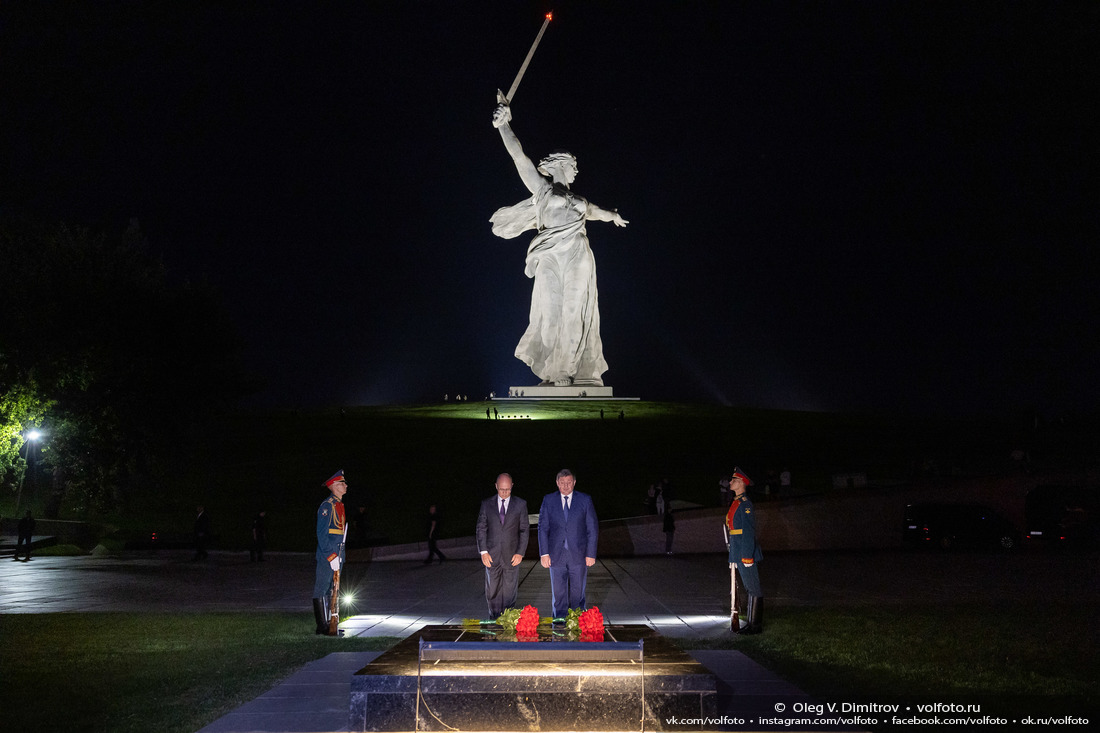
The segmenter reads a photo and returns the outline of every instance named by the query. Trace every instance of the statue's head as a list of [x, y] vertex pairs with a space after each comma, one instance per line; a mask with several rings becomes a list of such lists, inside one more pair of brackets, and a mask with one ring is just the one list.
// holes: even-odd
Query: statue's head
[[556, 150], [541, 160], [537, 167], [538, 172], [545, 176], [549, 177], [555, 181], [570, 184], [574, 181], [579, 171], [575, 155], [563, 150]]

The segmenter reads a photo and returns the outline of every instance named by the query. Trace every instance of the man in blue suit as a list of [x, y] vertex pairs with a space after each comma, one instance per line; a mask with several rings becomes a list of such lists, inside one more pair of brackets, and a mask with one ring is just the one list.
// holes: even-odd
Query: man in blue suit
[[538, 533], [541, 565], [550, 570], [553, 612], [553, 617], [564, 617], [570, 608], [586, 608], [585, 592], [588, 567], [595, 565], [598, 536], [598, 521], [591, 498], [586, 494], [574, 490], [576, 479], [570, 470], [564, 469], [557, 474], [558, 491], [545, 496], [540, 509]]

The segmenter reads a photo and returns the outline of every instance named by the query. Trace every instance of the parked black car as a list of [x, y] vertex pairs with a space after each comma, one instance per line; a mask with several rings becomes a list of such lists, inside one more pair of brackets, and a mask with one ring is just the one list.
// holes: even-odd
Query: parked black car
[[949, 550], [961, 547], [1013, 550], [1019, 546], [1020, 536], [1014, 525], [990, 507], [978, 504], [921, 503], [906, 506], [903, 530], [903, 542], [910, 547], [927, 547]]
[[1029, 491], [1025, 500], [1025, 513], [1027, 525], [1026, 538], [1030, 541], [1044, 541], [1048, 544], [1061, 547], [1086, 549], [1100, 546], [1100, 488], [1085, 486], [1044, 485], [1036, 487]]

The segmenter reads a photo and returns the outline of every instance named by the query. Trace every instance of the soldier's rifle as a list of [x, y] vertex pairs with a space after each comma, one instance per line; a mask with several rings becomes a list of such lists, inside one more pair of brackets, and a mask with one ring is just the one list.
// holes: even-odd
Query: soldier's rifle
[[[731, 583], [731, 631], [736, 632], [740, 630], [739, 611], [739, 602], [737, 590], [737, 572], [736, 563], [730, 563]], [[728, 553], [729, 547], [729, 529], [723, 521], [723, 533]]]
[[[329, 612], [329, 636], [339, 636], [339, 599], [340, 577], [341, 571], [333, 570], [333, 589]], [[338, 554], [343, 562], [345, 555], [346, 538], [348, 530], [348, 523], [345, 517], [341, 543]]]
[[338, 630], [339, 622], [339, 603], [340, 571], [338, 570], [333, 572], [333, 586], [332, 595], [329, 612], [329, 628], [328, 632], [330, 636], [337, 636], [339, 632]]
[[730, 563], [731, 579], [731, 631], [740, 631], [739, 608], [739, 602], [737, 590], [737, 569], [735, 564]]

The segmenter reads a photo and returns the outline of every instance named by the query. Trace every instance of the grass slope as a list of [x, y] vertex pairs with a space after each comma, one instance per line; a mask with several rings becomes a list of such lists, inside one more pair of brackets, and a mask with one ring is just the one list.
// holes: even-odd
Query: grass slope
[[[373, 544], [421, 540], [427, 506], [436, 502], [444, 518], [442, 537], [472, 533], [479, 500], [490, 494], [497, 473], [511, 472], [517, 493], [537, 509], [542, 496], [554, 489], [553, 476], [565, 466], [577, 473], [579, 489], [593, 494], [602, 519], [639, 515], [647, 487], [664, 476], [672, 480], [677, 498], [705, 505], [717, 504], [717, 480], [738, 464], [760, 482], [770, 472], [790, 468], [798, 487], [827, 491], [834, 472], [864, 471], [872, 481], [907, 479], [932, 469], [951, 475], [986, 475], [1008, 469], [1011, 449], [1026, 446], [1034, 463], [1070, 465], [1076, 470], [1096, 463], [1095, 438], [1087, 431], [1037, 432], [1030, 420], [950, 420], [889, 415], [811, 413], [658, 402], [540, 402], [500, 401], [229, 414], [179, 446], [166, 471], [110, 516], [91, 517], [119, 528], [118, 540], [148, 539], [154, 531], [162, 541], [188, 541], [197, 503], [206, 505], [220, 549], [247, 549], [252, 519], [259, 508], [267, 509], [270, 550], [313, 550], [312, 516], [326, 493], [320, 483], [340, 467], [348, 473], [351, 488], [345, 501], [353, 513], [362, 505]], [[0, 499], [0, 513], [10, 514], [14, 502]], [[485, 411], [495, 407], [502, 419], [486, 420]], [[23, 498], [40, 511], [42, 496]], [[87, 518], [64, 511], [62, 518]]]
[[[346, 470], [351, 488], [345, 500], [352, 512], [363, 505], [373, 541], [395, 543], [421, 539], [427, 505], [436, 502], [444, 518], [443, 537], [472, 533], [479, 499], [490, 494], [497, 473], [511, 472], [518, 495], [537, 507], [559, 468], [570, 467], [578, 476], [578, 489], [594, 494], [601, 519], [640, 515], [647, 486], [663, 477], [671, 478], [678, 498], [706, 505], [718, 503], [717, 479], [738, 464], [755, 477], [788, 467], [799, 485], [828, 489], [831, 472], [861, 470], [873, 478], [910, 477], [922, 458], [934, 454], [944, 466], [987, 459], [1007, 461], [1012, 427], [1004, 423], [978, 430], [972, 423], [876, 416], [789, 412], [650, 402], [593, 402], [474, 402], [413, 406], [367, 407], [313, 412], [281, 411], [229, 416], [190, 446], [181, 446], [178, 468], [144, 498], [112, 519], [134, 536], [188, 537], [196, 503], [205, 503], [223, 548], [247, 548], [252, 515], [261, 507], [266, 508], [271, 548], [309, 551], [313, 545], [311, 517], [325, 494], [320, 482], [338, 468]], [[487, 421], [484, 410], [495, 406], [503, 419]]]

